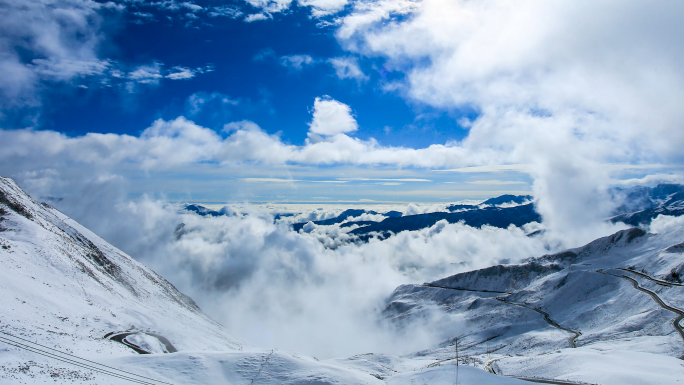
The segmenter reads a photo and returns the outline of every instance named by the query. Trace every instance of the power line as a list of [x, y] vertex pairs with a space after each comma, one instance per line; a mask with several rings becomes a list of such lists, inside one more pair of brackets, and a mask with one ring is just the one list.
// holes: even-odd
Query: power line
[[31, 352], [40, 355], [60, 361], [64, 362], [96, 372], [110, 375], [114, 377], [123, 379], [142, 384], [149, 385], [156, 385], [156, 384], [133, 378], [96, 368], [83, 364], [77, 362], [72, 360], [61, 358], [51, 353], [48, 353], [44, 351], [29, 347], [25, 345], [10, 343], [12, 342], [7, 342], [4, 338], [0, 337], [0, 340], [11, 346], [14, 346]]
[[[149, 380], [168, 385], [173, 385], [173, 384], [166, 382], [150, 378], [144, 376], [129, 372], [93, 361], [67, 353], [63, 352], [35, 342], [27, 340], [23, 338], [1, 331], [0, 333], [4, 334], [10, 337], [21, 340], [30, 344], [36, 345], [41, 347], [58, 353], [67, 356], [71, 357], [103, 367], [110, 369], [115, 371], [124, 373], [143, 378]], [[34, 348], [40, 350], [42, 349]], [[47, 352], [49, 354], [53, 354], [48, 352]]]
[[[151, 385], [157, 385], [161, 384], [174, 385], [170, 383], [154, 379], [119, 369], [102, 364], [51, 348], [13, 335], [12, 334], [0, 331], [0, 333], [15, 339], [23, 341], [29, 344], [14, 341], [9, 338], [0, 336], [0, 341], [12, 346], [19, 348], [44, 356], [100, 373], [110, 375], [119, 378], [142, 384]], [[36, 345], [54, 352], [59, 353], [56, 354], [28, 344]], [[95, 365], [87, 364], [76, 360], [88, 362]], [[59, 354], [70, 357], [75, 359], [60, 356]], [[149, 380], [154, 382], [144, 381]], [[96, 366], [104, 367], [101, 368]], [[127, 376], [130, 375], [135, 377]]]

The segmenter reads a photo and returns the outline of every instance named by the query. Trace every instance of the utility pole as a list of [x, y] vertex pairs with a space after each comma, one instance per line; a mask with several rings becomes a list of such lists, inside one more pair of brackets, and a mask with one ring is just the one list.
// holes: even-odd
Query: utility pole
[[456, 358], [456, 362], [457, 368], [459, 363], [458, 352], [458, 338], [456, 338], [455, 341], [455, 350]]
[[458, 347], [458, 337], [456, 337], [455, 340], [455, 345], [456, 363], [456, 385], [458, 385], [458, 378], [459, 366]]

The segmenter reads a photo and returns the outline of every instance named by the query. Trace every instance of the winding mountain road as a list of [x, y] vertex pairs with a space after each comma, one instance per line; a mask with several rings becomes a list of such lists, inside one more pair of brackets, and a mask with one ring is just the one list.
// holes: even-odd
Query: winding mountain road
[[[574, 334], [567, 339], [572, 348], [577, 348], [576, 340], [583, 333], [561, 326], [550, 318], [549, 314], [536, 308], [525, 304], [509, 301], [499, 297], [495, 297], [494, 299], [507, 304], [524, 307], [534, 311], [542, 315], [548, 324], [553, 327]], [[513, 294], [508, 292], [485, 290], [479, 290], [463, 288], [456, 288], [440, 286], [428, 284], [424, 284], [419, 286], [449, 290], [453, 290], [494, 294]]]
[[550, 318], [549, 314], [539, 309], [533, 307], [526, 304], [509, 301], [498, 297], [493, 299], [512, 305], [524, 307], [543, 315], [545, 321], [551, 326], [559, 329], [574, 334], [568, 338], [568, 342], [572, 348], [577, 348], [576, 342], [577, 338], [583, 334], [578, 331], [567, 328], [560, 325], [554, 321]]
[[[597, 270], [598, 273], [609, 275], [627, 280], [631, 283], [634, 288], [649, 295], [659, 306], [671, 312], [675, 313], [678, 316], [673, 320], [672, 324], [674, 328], [679, 334], [684, 342], [684, 331], [680, 323], [684, 318], [684, 311], [681, 310], [668, 305], [654, 292], [640, 286], [638, 281], [630, 277], [608, 273], [601, 270]], [[642, 273], [638, 274], [655, 282], [656, 280]], [[624, 270], [623, 268], [618, 270]], [[684, 358], [684, 356], [679, 358]], [[629, 270], [627, 271], [634, 272]]]
[[[551, 319], [548, 313], [541, 310], [525, 304], [508, 301], [499, 297], [495, 297], [494, 299], [507, 304], [526, 308], [534, 311], [542, 315], [545, 321], [551, 326], [573, 334], [567, 339], [572, 349], [577, 347], [576, 342], [577, 338], [583, 334], [581, 332], [564, 327]], [[493, 367], [493, 363], [498, 359], [493, 359], [486, 362], [484, 366], [484, 370], [492, 374], [519, 379], [530, 382], [558, 385], [574, 385], [583, 384], [585, 383], [548, 379], [523, 377], [507, 376], [496, 372]], [[484, 290], [478, 290], [462, 288], [453, 288], [427, 284], [424, 284], [419, 286], [451, 290], [465, 291], [472, 292], [478, 292], [492, 294], [511, 294], [513, 293]]]
[[653, 282], [659, 285], [668, 287], [677, 286], [684, 286], [683, 284], [670, 282], [656, 279], [651, 277], [644, 273], [628, 269], [622, 268], [617, 268], [617, 270], [619, 270], [631, 273], [640, 276]]

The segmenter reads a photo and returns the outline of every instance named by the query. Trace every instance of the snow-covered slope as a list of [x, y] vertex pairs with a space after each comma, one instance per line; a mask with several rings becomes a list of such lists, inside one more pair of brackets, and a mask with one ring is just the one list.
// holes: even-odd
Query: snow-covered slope
[[[654, 235], [636, 227], [596, 240], [583, 247], [533, 259], [521, 265], [503, 265], [460, 274], [422, 285], [403, 285], [394, 292], [385, 311], [386, 316], [400, 322], [421, 317], [430, 320], [435, 328], [458, 330], [463, 353], [477, 366], [485, 367], [499, 374], [569, 380], [602, 384], [673, 384], [684, 381], [684, 336], [680, 324], [684, 314], [684, 288], [680, 281], [684, 268], [684, 247], [679, 246], [684, 239], [684, 230], [679, 224]], [[454, 349], [454, 340], [419, 354], [424, 357], [450, 357]]]
[[3, 177], [0, 181], [0, 200], [3, 219], [0, 223], [0, 240], [2, 251], [2, 266], [0, 284], [4, 295], [0, 299], [3, 311], [3, 327], [15, 331], [26, 330], [49, 339], [65, 333], [87, 346], [93, 342], [93, 349], [107, 333], [131, 330], [144, 330], [158, 333], [171, 340], [177, 349], [240, 349], [241, 343], [227, 335], [218, 324], [208, 318], [191, 299], [178, 291], [166, 280], [48, 205], [35, 202], [10, 180]]
[[[0, 384], [74, 383], [79, 384], [301, 384], [452, 384], [455, 367], [448, 362], [438, 366], [435, 358], [405, 358], [370, 354], [335, 360], [320, 361], [306, 355], [252, 347], [229, 335], [222, 327], [204, 315], [191, 299], [174, 288], [169, 282], [52, 207], [35, 201], [27, 195], [10, 179], [0, 178]], [[496, 376], [474, 368], [463, 368], [460, 384], [520, 384], [518, 380]]]

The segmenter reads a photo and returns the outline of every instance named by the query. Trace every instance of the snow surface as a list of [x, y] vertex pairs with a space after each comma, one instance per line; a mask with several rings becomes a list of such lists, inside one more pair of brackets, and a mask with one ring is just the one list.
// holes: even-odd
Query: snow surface
[[131, 344], [135, 345], [148, 352], [152, 354], [159, 353], [167, 353], [167, 350], [162, 342], [158, 339], [151, 335], [144, 333], [135, 333], [125, 337], [125, 341]]

